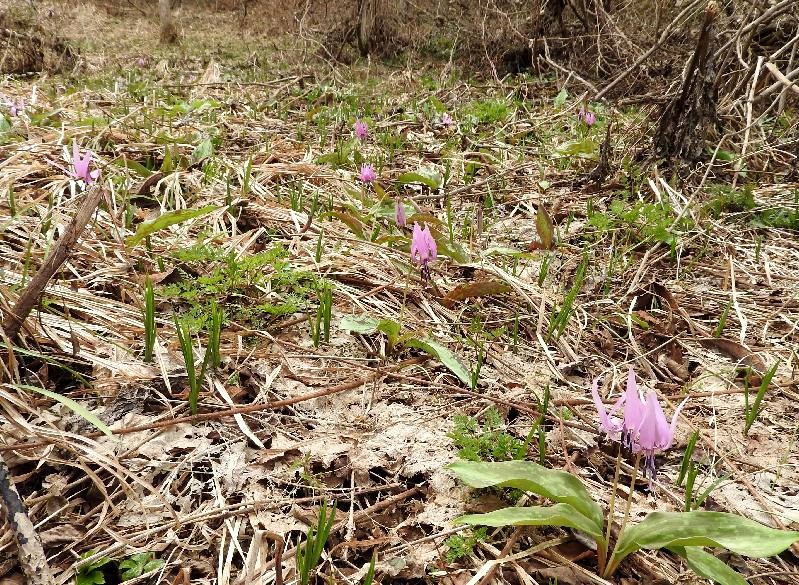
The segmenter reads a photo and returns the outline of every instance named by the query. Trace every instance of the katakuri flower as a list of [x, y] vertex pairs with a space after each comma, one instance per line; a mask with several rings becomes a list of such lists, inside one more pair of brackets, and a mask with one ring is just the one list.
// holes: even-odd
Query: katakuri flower
[[411, 259], [420, 269], [423, 282], [429, 280], [429, 263], [433, 261], [437, 258], [437, 245], [427, 225], [423, 228], [414, 222], [410, 252]]
[[678, 416], [688, 399], [684, 399], [676, 409], [674, 413], [670, 424], [668, 423], [654, 391], [650, 391], [647, 395], [644, 416], [637, 433], [637, 449], [644, 454], [644, 475], [654, 479], [657, 471], [655, 460], [656, 453], [664, 451], [670, 448], [673, 442]]
[[624, 400], [624, 395], [622, 395], [611, 409], [610, 413], [608, 413], [598, 393], [598, 386], [599, 378], [596, 378], [592, 385], [591, 391], [594, 402], [597, 409], [600, 420], [600, 429], [609, 437], [614, 440], [619, 440], [620, 435], [622, 428], [622, 420], [613, 415], [621, 406]]
[[624, 406], [623, 413], [623, 419], [621, 433], [621, 441], [623, 446], [631, 452], [638, 452], [639, 450], [636, 441], [639, 429], [644, 419], [646, 412], [645, 405], [641, 397], [640, 391], [635, 379], [634, 371], [630, 368], [628, 374], [627, 385], [625, 393], [622, 398]]
[[406, 227], [407, 223], [407, 218], [404, 206], [400, 198], [398, 197], [395, 202], [395, 220], [398, 227], [402, 228]]
[[596, 121], [596, 114], [582, 107], [578, 113], [578, 118], [582, 120], [589, 127], [593, 125]]
[[361, 140], [365, 140], [368, 135], [368, 124], [359, 118], [354, 122], [354, 132], [357, 138]]
[[20, 98], [19, 100], [9, 102], [9, 112], [12, 117], [17, 117], [23, 113], [25, 109], [25, 103], [24, 99]]
[[[654, 480], [656, 470], [655, 455], [670, 448], [673, 442], [678, 416], [688, 398], [682, 402], [674, 412], [671, 424], [668, 423], [658, 402], [656, 393], [652, 390], [647, 394], [646, 401], [642, 400], [640, 390], [636, 382], [634, 371], [629, 369], [626, 390], [608, 413], [598, 393], [598, 379], [593, 382], [591, 392], [600, 420], [600, 429], [613, 440], [620, 440], [624, 449], [631, 453], [641, 453], [644, 458], [644, 475]], [[613, 414], [623, 407], [623, 418], [618, 418]]]
[[454, 120], [449, 113], [445, 112], [444, 112], [441, 117], [441, 124], [446, 127], [450, 127], [456, 124]]
[[369, 183], [375, 180], [377, 176], [376, 172], [373, 166], [369, 164], [365, 164], [361, 166], [359, 173], [359, 179], [365, 183]]
[[70, 173], [73, 178], [83, 180], [87, 185], [90, 184], [98, 178], [101, 170], [97, 169], [89, 171], [93, 155], [92, 150], [87, 150], [83, 156], [80, 155], [80, 151], [76, 143], [73, 142], [73, 168]]

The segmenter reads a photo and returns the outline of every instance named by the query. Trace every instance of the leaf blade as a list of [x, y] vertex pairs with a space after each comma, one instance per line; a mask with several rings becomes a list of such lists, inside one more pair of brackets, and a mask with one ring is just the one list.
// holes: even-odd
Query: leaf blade
[[473, 488], [498, 487], [509, 487], [533, 492], [559, 503], [569, 504], [591, 522], [594, 528], [593, 533], [603, 534], [604, 518], [601, 508], [591, 497], [585, 487], [576, 476], [563, 471], [550, 469], [529, 461], [482, 462], [456, 461], [447, 467], [462, 481]]
[[694, 511], [681, 513], [673, 512], [652, 512], [638, 524], [625, 530], [620, 537], [611, 559], [611, 564], [617, 565], [623, 558], [642, 548], [653, 550], [662, 548], [704, 546], [725, 548], [740, 555], [757, 558], [773, 556], [785, 550], [794, 542], [799, 541], [799, 532], [778, 530], [737, 515], [723, 512]]
[[153, 220], [148, 221], [141, 223], [133, 236], [126, 238], [125, 243], [128, 247], [133, 247], [148, 236], [167, 227], [200, 217], [220, 208], [214, 205], [209, 205], [199, 209], [192, 209], [178, 210], [165, 213]]
[[552, 506], [510, 507], [500, 509], [489, 513], [466, 515], [455, 519], [455, 524], [465, 524], [495, 527], [510, 526], [562, 526], [576, 529], [589, 534], [597, 538], [603, 538], [602, 530], [597, 530], [595, 524], [572, 506], [564, 503], [559, 503]]

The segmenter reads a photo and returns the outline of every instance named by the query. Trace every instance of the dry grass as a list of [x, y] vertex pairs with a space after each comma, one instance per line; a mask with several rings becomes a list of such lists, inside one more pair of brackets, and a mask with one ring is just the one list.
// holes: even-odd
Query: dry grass
[[[303, 47], [289, 40], [276, 51], [257, 38], [239, 35], [236, 13], [183, 14], [183, 48], [155, 50], [157, 26], [145, 20], [114, 16], [88, 5], [55, 5], [51, 22], [81, 47], [82, 67], [71, 76], [2, 80], [2, 94], [29, 97], [35, 84], [39, 101], [14, 124], [0, 151], [0, 307], [8, 311], [86, 195], [57, 168], [74, 139], [99, 155], [104, 201], [12, 348], [3, 340], [0, 397], [0, 447], [45, 544], [59, 583], [71, 579], [87, 551], [117, 559], [148, 550], [166, 563], [148, 582], [274, 583], [274, 533], [287, 540], [283, 574], [292, 580], [292, 547], [314, 518], [321, 500], [335, 499], [340, 511], [322, 568], [335, 583], [358, 582], [375, 550], [381, 582], [421, 582], [433, 575], [447, 583], [464, 583], [488, 560], [498, 557], [508, 534], [500, 532], [456, 564], [445, 559], [453, 519], [474, 503], [443, 467], [457, 456], [448, 433], [458, 412], [480, 417], [491, 404], [501, 409], [507, 433], [524, 438], [537, 415], [536, 402], [548, 385], [552, 392], [546, 456], [548, 465], [574, 470], [599, 500], [607, 503], [614, 457], [598, 440], [588, 388], [595, 375], [620, 383], [629, 365], [672, 406], [688, 395], [675, 448], [663, 458], [656, 492], [637, 490], [632, 514], [681, 509], [684, 491], [673, 484], [685, 441], [694, 429], [702, 436], [695, 456], [705, 481], [730, 476], [705, 504], [708, 509], [733, 511], [779, 527], [799, 524], [796, 482], [799, 223], [798, 183], [787, 182], [798, 128], [795, 114], [760, 122], [750, 140], [738, 184], [754, 181], [750, 204], [738, 209], [723, 193], [737, 167], [721, 160], [672, 178], [653, 167], [637, 167], [631, 154], [649, 147], [650, 113], [599, 106], [600, 122], [587, 136], [601, 142], [607, 121], [613, 120], [612, 176], [598, 189], [582, 183], [596, 160], [565, 152], [584, 130], [576, 121], [577, 99], [553, 108], [557, 87], [530, 77], [486, 85], [437, 76], [436, 68], [400, 70], [362, 63], [346, 69], [302, 61]], [[338, 168], [316, 161], [350, 139], [352, 118], [361, 111], [371, 120], [371, 137], [358, 149], [379, 168], [379, 183], [388, 189], [403, 172], [429, 167], [450, 175], [442, 192], [398, 186], [406, 205], [439, 230], [442, 254], [426, 287], [408, 258], [409, 232], [392, 225], [391, 202], [359, 184], [352, 160]], [[508, 563], [495, 577], [503, 582], [589, 581], [594, 561], [566, 530], [524, 532], [515, 551], [559, 539]], [[222, 368], [207, 377], [197, 417], [188, 413], [186, 375], [172, 314], [189, 315], [198, 325], [194, 349], [207, 346], [201, 308], [213, 297], [224, 306], [228, 317], [221, 339]], [[437, 360], [407, 347], [388, 356], [384, 336], [348, 334], [340, 322], [351, 314], [398, 320], [407, 333], [441, 342], [470, 368], [485, 351], [479, 386], [471, 391]], [[762, 415], [743, 436], [743, 365], [763, 369], [780, 360]], [[679, 560], [666, 554], [640, 553], [621, 569], [632, 582], [690, 580]], [[755, 583], [795, 583], [799, 567], [790, 552], [769, 560], [729, 559]], [[210, 214], [163, 229], [135, 246], [125, 245], [141, 223], [168, 211], [216, 206]], [[314, 348], [309, 328], [318, 304], [315, 286], [324, 279], [335, 287], [331, 338]], [[158, 333], [153, 364], [143, 362], [143, 290], [148, 274], [156, 283]], [[23, 387], [42, 387], [73, 398], [114, 430], [107, 438], [66, 408]], [[547, 207], [559, 233], [555, 250], [530, 250], [538, 207]], [[589, 264], [562, 335], [548, 335], [553, 315], [562, 308], [584, 254]], [[489, 280], [505, 284], [506, 293], [451, 302], [443, 297], [459, 286]], [[9, 532], [0, 529], [0, 578], [17, 571]], [[756, 226], [774, 219], [767, 210], [794, 213], [793, 228]], [[448, 129], [435, 122], [436, 103], [452, 113], [460, 127]], [[740, 152], [740, 134], [719, 143], [722, 151]], [[195, 148], [212, 137], [212, 156], [199, 159]], [[234, 281], [230, 266], [259, 261]], [[729, 304], [727, 323], [718, 339], [713, 332]], [[665, 216], [664, 231], [650, 229]], [[639, 208], [638, 220], [622, 215]]]

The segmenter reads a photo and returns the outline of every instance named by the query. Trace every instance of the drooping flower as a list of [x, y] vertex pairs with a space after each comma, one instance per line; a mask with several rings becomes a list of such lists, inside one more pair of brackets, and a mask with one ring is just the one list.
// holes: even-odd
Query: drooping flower
[[437, 245], [427, 225], [422, 229], [418, 223], [414, 222], [410, 252], [411, 259], [420, 269], [423, 282], [429, 280], [429, 263], [433, 261], [437, 258]]
[[628, 374], [627, 385], [623, 400], [624, 404], [622, 430], [622, 445], [627, 449], [633, 452], [639, 451], [637, 443], [637, 435], [646, 413], [646, 409], [636, 382], [634, 371], [630, 368]]
[[[608, 413], [598, 393], [598, 380], [594, 381], [591, 391], [600, 419], [600, 428], [610, 437], [615, 440], [620, 440], [623, 448], [630, 453], [641, 453], [644, 458], [644, 475], [654, 480], [656, 473], [655, 455], [670, 448], [673, 442], [678, 416], [688, 398], [682, 402], [674, 412], [671, 424], [668, 423], [654, 391], [648, 393], [644, 402], [641, 397], [640, 390], [636, 382], [634, 371], [629, 369], [626, 390]], [[623, 406], [623, 419], [612, 416]]]
[[599, 378], [596, 378], [592, 385], [591, 391], [594, 402], [597, 409], [600, 420], [600, 428], [607, 436], [614, 440], [618, 440], [622, 427], [622, 420], [612, 414], [622, 406], [624, 399], [624, 395], [620, 396], [618, 400], [608, 413], [598, 393], [598, 386]]
[[72, 164], [73, 168], [70, 173], [73, 178], [83, 180], [87, 185], [90, 184], [98, 178], [101, 170], [97, 169], [89, 171], [93, 155], [92, 150], [87, 150], [83, 156], [80, 155], [80, 151], [76, 143], [73, 143], [73, 160]]
[[16, 117], [24, 113], [25, 107], [25, 103], [24, 99], [20, 98], [19, 100], [9, 102], [9, 112], [12, 117]]
[[446, 127], [450, 127], [456, 124], [454, 120], [449, 113], [445, 112], [444, 112], [441, 117], [441, 124]]
[[359, 118], [354, 122], [354, 132], [357, 138], [361, 140], [365, 140], [368, 135], [368, 124]]
[[589, 127], [593, 125], [596, 121], [596, 115], [592, 112], [584, 107], [581, 107], [578, 113], [578, 119], [582, 120]]
[[654, 479], [656, 473], [655, 454], [670, 448], [673, 442], [678, 416], [686, 402], [687, 398], [676, 408], [672, 418], [671, 424], [668, 423], [654, 391], [650, 391], [647, 395], [644, 416], [638, 430], [637, 440], [638, 450], [644, 454], [644, 475]]
[[365, 183], [369, 183], [375, 180], [377, 176], [376, 172], [373, 166], [369, 164], [365, 164], [361, 166], [359, 173], [359, 179]]
[[407, 218], [404, 206], [400, 198], [398, 197], [395, 202], [395, 219], [397, 226], [402, 228], [406, 227], [407, 223]]

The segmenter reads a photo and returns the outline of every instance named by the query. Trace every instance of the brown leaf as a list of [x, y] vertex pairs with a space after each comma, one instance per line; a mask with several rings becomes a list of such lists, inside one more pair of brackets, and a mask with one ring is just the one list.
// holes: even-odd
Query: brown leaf
[[704, 347], [715, 350], [734, 360], [749, 366], [753, 368], [762, 374], [766, 371], [766, 367], [762, 360], [747, 348], [738, 342], [723, 338], [702, 338], [697, 341]]
[[448, 293], [441, 301], [444, 306], [451, 308], [456, 303], [470, 298], [488, 296], [502, 294], [509, 292], [512, 288], [504, 282], [489, 280], [469, 283], [460, 285]]
[[543, 205], [539, 205], [536, 214], [536, 230], [540, 239], [540, 245], [545, 249], [552, 249], [554, 245], [554, 226], [551, 218]]

